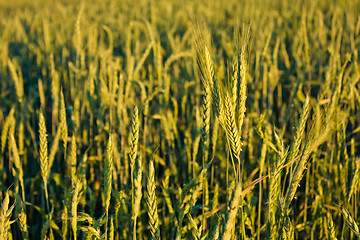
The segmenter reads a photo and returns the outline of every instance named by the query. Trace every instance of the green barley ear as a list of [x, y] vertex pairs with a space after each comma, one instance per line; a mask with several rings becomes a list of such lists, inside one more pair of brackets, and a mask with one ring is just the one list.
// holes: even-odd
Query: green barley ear
[[65, 151], [63, 152], [66, 154], [67, 145], [68, 129], [66, 117], [66, 113], [65, 102], [63, 92], [63, 91], [61, 88], [60, 95], [60, 120], [61, 136], [63, 143]]
[[342, 207], [341, 208], [341, 212], [344, 218], [347, 225], [359, 239], [360, 237], [360, 233], [359, 228], [356, 222], [352, 216], [350, 214], [346, 208]]
[[201, 145], [201, 150], [200, 152], [203, 159], [203, 166], [201, 167], [204, 167], [208, 160], [209, 148], [209, 142], [210, 128], [211, 108], [211, 93], [209, 88], [206, 88], [205, 91], [203, 98], [204, 99], [203, 108], [203, 119], [202, 124]]
[[337, 240], [336, 235], [335, 229], [335, 225], [333, 221], [332, 217], [330, 213], [329, 212], [327, 217], [328, 221], [328, 239], [331, 240]]
[[177, 236], [181, 237], [182, 231], [182, 226], [183, 220], [186, 214], [188, 214], [195, 205], [199, 195], [200, 195], [201, 191], [203, 188], [203, 183], [205, 182], [207, 174], [209, 168], [212, 163], [212, 159], [200, 172], [197, 177], [192, 180], [186, 185], [184, 187], [181, 192], [179, 205], [180, 207], [178, 217], [178, 223]]
[[241, 134], [241, 131], [243, 123], [245, 116], [246, 109], [247, 89], [247, 80], [248, 82], [247, 67], [248, 63], [247, 60], [247, 56], [249, 52], [249, 47], [250, 31], [250, 27], [249, 27], [247, 32], [243, 38], [243, 41], [241, 49], [240, 58], [240, 88], [239, 95], [240, 93], [239, 102], [238, 110], [239, 108], [238, 119], [238, 123], [239, 131]]
[[[310, 100], [307, 96], [303, 110], [300, 119], [300, 120], [294, 139], [291, 149], [289, 160], [291, 162], [297, 157], [299, 152], [301, 141], [303, 138], [305, 130], [306, 124], [309, 114], [309, 104]], [[286, 200], [287, 207], [293, 199], [295, 195], [297, 189], [303, 176], [303, 172], [305, 171], [307, 158], [306, 158], [303, 153], [300, 159], [297, 163], [294, 172], [292, 176], [290, 176], [290, 185], [288, 189], [287, 195], [285, 200]], [[309, 145], [308, 150], [311, 146], [312, 147], [310, 142]]]
[[43, 19], [43, 33], [44, 41], [45, 51], [47, 54], [50, 50], [51, 44], [51, 37], [50, 39], [51, 35], [49, 33], [49, 21], [47, 19]]
[[24, 92], [23, 78], [22, 77], [21, 71], [19, 71], [19, 74], [18, 74], [15, 63], [13, 63], [13, 60], [9, 59], [8, 60], [8, 66], [10, 70], [15, 87], [16, 91], [16, 93], [19, 103], [22, 103]]
[[281, 234], [282, 239], [287, 240], [293, 240], [294, 238], [294, 228], [291, 222], [290, 217], [286, 215], [284, 218], [286, 218], [282, 221], [284, 221], [282, 225]]
[[27, 216], [25, 212], [25, 208], [24, 204], [22, 204], [21, 209], [21, 211], [18, 216], [18, 220], [20, 229], [22, 233], [22, 236], [24, 240], [28, 240], [29, 238], [27, 223]]
[[[53, 234], [51, 223], [52, 219], [52, 215], [53, 215], [54, 208], [53, 207], [51, 211], [48, 215], [48, 216], [47, 220], [43, 223], [41, 230], [40, 238], [41, 240], [54, 239]], [[49, 233], [49, 237], [47, 236]]]
[[138, 151], [139, 132], [139, 125], [140, 125], [138, 117], [138, 108], [135, 106], [133, 115], [132, 120], [131, 134], [130, 141], [130, 154], [129, 154], [131, 170], [133, 171], [134, 170], [135, 162], [137, 157]]
[[309, 115], [309, 105], [310, 101], [309, 97], [307, 97], [302, 111], [300, 119], [299, 124], [296, 131], [292, 146], [291, 145], [291, 150], [289, 158], [289, 161], [292, 161], [298, 155], [300, 147], [301, 141], [301, 139], [303, 139], [305, 132], [306, 123]]
[[149, 163], [148, 170], [147, 197], [147, 201], [149, 220], [150, 229], [151, 235], [151, 240], [160, 239], [160, 232], [158, 215], [157, 204], [157, 199], [155, 191], [156, 187], [155, 178], [154, 161], [152, 159]]
[[211, 93], [213, 104], [215, 105], [215, 109], [218, 113], [222, 111], [222, 107], [220, 95], [219, 91], [215, 77], [214, 69], [210, 53], [208, 47], [206, 43], [205, 37], [209, 35], [205, 26], [198, 25], [193, 27], [194, 34], [195, 38], [195, 45], [197, 54], [196, 57], [196, 65], [197, 69], [198, 77], [201, 81], [205, 87], [205, 89], [209, 88]]
[[196, 222], [193, 218], [190, 213], [186, 216], [188, 216], [189, 224], [190, 226], [193, 239], [199, 240], [201, 239], [202, 225], [199, 227], [198, 227]]
[[1, 152], [4, 153], [6, 143], [9, 129], [10, 126], [12, 121], [11, 120], [13, 117], [15, 110], [15, 108], [13, 107], [8, 115], [5, 120], [5, 123], [4, 123], [1, 135]]
[[165, 176], [165, 177], [162, 182], [162, 193], [164, 197], [166, 205], [168, 208], [169, 213], [172, 217], [175, 213], [175, 209], [174, 211], [172, 203], [170, 196], [169, 184], [170, 176], [171, 174], [169, 169], [167, 169], [164, 174]]
[[276, 213], [278, 209], [277, 203], [281, 196], [281, 176], [282, 170], [288, 156], [288, 149], [287, 147], [286, 151], [281, 151], [279, 156], [276, 162], [270, 175], [269, 184], [269, 201], [268, 205], [269, 209], [269, 221], [271, 238], [276, 239], [278, 238], [278, 228], [277, 230], [278, 225], [276, 221]]
[[358, 193], [360, 181], [360, 158], [356, 158], [355, 165], [356, 166], [350, 189], [348, 200], [350, 203], [350, 200], [353, 195], [356, 196], [357, 192]]
[[80, 192], [82, 188], [82, 182], [80, 181], [75, 181], [74, 185], [74, 189], [72, 194], [71, 209], [71, 227], [73, 232], [74, 240], [78, 239], [77, 238], [77, 207], [80, 200]]
[[233, 57], [232, 70], [231, 87], [232, 96], [233, 100], [233, 105], [236, 106], [237, 106], [238, 102], [238, 86], [240, 81], [239, 66], [239, 59], [238, 55], [236, 55]]
[[51, 83], [51, 94], [53, 102], [52, 115], [52, 131], [56, 130], [55, 129], [55, 123], [57, 123], [58, 118], [59, 102], [59, 98], [60, 80], [59, 73], [55, 70], [54, 56], [52, 52], [50, 55], [50, 63]]
[[40, 160], [41, 174], [43, 179], [45, 192], [47, 205], [48, 211], [50, 211], [49, 204], [47, 186], [47, 184], [50, 172], [49, 166], [48, 151], [47, 131], [46, 128], [45, 119], [42, 113], [43, 112], [40, 112], [39, 117], [39, 125], [40, 145]]
[[57, 131], [50, 148], [49, 159], [49, 172], [50, 172], [55, 159], [56, 154], [59, 148], [59, 144], [61, 132], [61, 131], [60, 127]]
[[[140, 192], [139, 191], [139, 189], [134, 185], [138, 184], [138, 179], [134, 179], [134, 175], [137, 173], [136, 177], [140, 177], [140, 181], [141, 183], [142, 171], [136, 171], [135, 166], [136, 161], [138, 152], [139, 128], [140, 122], [139, 124], [138, 113], [138, 109], [135, 105], [132, 121], [132, 123], [130, 141], [129, 146], [130, 144], [130, 153], [129, 153], [131, 172], [132, 196], [132, 205], [133, 211], [132, 215], [133, 223], [133, 236], [135, 240], [136, 238], [136, 220], [139, 209], [135, 209], [137, 208], [137, 204], [135, 202], [140, 199], [141, 201], [141, 196], [136, 196], [136, 193], [139, 193], [141, 193], [141, 186], [140, 188]], [[139, 163], [140, 167], [141, 163]], [[136, 169], [139, 170], [139, 168]]]
[[24, 176], [23, 172], [23, 168], [18, 151], [18, 150], [14, 136], [11, 133], [10, 138], [10, 144], [12, 149], [13, 155], [13, 161], [17, 170], [17, 172], [19, 180], [22, 190], [22, 201], [26, 202], [25, 201], [25, 195], [24, 180], [23, 176]]
[[62, 224], [62, 240], [66, 240], [67, 239], [68, 227], [68, 208], [67, 204], [68, 205], [66, 201], [63, 201], [64, 210], [61, 216]]
[[118, 230], [118, 236], [121, 236], [122, 239], [127, 239], [127, 231], [128, 221], [125, 219], [121, 217], [124, 216], [128, 216], [128, 207], [127, 200], [128, 202], [128, 197], [124, 191], [122, 190], [121, 190], [116, 194], [115, 213], [115, 225], [117, 229], [119, 225], [124, 226], [119, 232]]
[[113, 157], [112, 138], [110, 134], [107, 149], [105, 165], [104, 178], [104, 185], [105, 205], [105, 212], [106, 216], [105, 231], [105, 239], [107, 239], [108, 217], [108, 212], [110, 204], [112, 186], [112, 182], [113, 162]]
[[239, 130], [237, 126], [235, 112], [235, 107], [232, 102], [232, 99], [228, 91], [224, 97], [224, 105], [223, 112], [219, 115], [219, 119], [220, 123], [225, 130], [229, 146], [230, 146], [231, 156], [232, 162], [233, 160], [233, 165], [236, 176], [236, 178], [240, 180], [241, 179], [240, 174], [240, 167], [236, 172], [235, 164], [239, 164], [237, 165], [240, 166], [240, 161], [241, 143], [240, 139], [241, 139]]
[[9, 209], [9, 204], [10, 200], [8, 192], [5, 193], [5, 197], [3, 200], [0, 211], [0, 239], [8, 240], [8, 232], [10, 228], [10, 225], [15, 221], [10, 221], [10, 220], [12, 213], [13, 210], [15, 206], [15, 202]]
[[76, 64], [77, 62], [76, 66], [79, 67], [78, 62], [78, 61], [80, 57], [80, 53], [82, 48], [82, 36], [81, 29], [80, 24], [81, 26], [81, 20], [84, 10], [84, 4], [82, 4], [78, 13], [75, 25], [75, 40], [74, 44], [76, 49], [76, 58], [77, 56]]
[[41, 79], [38, 79], [38, 86], [39, 92], [40, 102], [41, 110], [44, 111], [45, 107], [45, 95], [44, 90], [43, 83]]
[[47, 132], [46, 128], [45, 119], [42, 113], [40, 111], [39, 118], [39, 126], [40, 146], [40, 163], [42, 176], [45, 183], [47, 183], [48, 177], [49, 177], [48, 162], [48, 149]]
[[24, 152], [24, 141], [25, 143], [24, 136], [25, 138], [24, 133], [24, 121], [20, 118], [19, 128], [18, 130], [18, 134], [19, 150], [20, 154], [23, 154]]

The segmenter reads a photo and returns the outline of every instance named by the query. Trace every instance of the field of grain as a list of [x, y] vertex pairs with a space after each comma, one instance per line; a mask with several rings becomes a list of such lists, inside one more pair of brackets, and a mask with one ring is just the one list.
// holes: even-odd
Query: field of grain
[[187, 0], [120, 0], [62, 0], [56, 1], [34, 0], [0, 0], [0, 204], [0, 239], [107, 239], [224, 239], [359, 239], [360, 139], [360, 0], [255, 0], [251, 1]]

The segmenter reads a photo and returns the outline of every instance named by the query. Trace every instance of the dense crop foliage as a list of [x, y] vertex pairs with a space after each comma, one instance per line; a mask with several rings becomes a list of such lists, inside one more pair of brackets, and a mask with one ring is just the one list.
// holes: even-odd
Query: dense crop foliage
[[352, 239], [359, 238], [360, 140], [360, 73], [359, 64], [360, 36], [360, 2], [330, 0], [288, 1], [284, 0], [224, 1], [127, 0], [51, 1], [0, 0], [0, 131], [1, 135], [0, 176], [0, 239]]

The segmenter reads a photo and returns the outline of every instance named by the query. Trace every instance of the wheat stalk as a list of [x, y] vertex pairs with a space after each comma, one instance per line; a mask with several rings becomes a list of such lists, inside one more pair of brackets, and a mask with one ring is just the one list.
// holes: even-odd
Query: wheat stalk
[[235, 226], [235, 219], [242, 200], [242, 191], [241, 182], [237, 183], [232, 195], [229, 212], [227, 214], [226, 218], [226, 222], [220, 239], [225, 240], [230, 240]]
[[110, 222], [110, 227], [109, 240], [114, 240], [115, 235], [114, 222], [113, 217], [112, 216]]

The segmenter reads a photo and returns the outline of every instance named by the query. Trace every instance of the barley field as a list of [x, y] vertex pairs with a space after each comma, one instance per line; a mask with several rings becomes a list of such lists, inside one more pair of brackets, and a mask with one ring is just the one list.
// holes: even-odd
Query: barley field
[[255, 0], [251, 1], [187, 0], [120, 0], [61, 0], [57, 1], [35, 0], [0, 0], [0, 132], [1, 136], [0, 173], [0, 239], [63, 239], [139, 239], [224, 239], [360, 239], [360, 147], [360, 0]]

